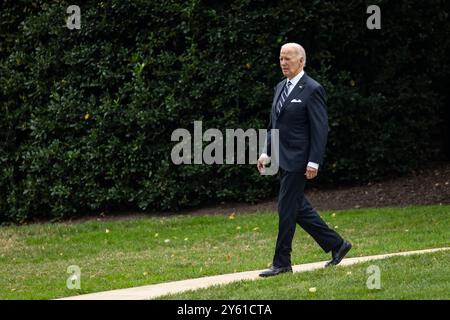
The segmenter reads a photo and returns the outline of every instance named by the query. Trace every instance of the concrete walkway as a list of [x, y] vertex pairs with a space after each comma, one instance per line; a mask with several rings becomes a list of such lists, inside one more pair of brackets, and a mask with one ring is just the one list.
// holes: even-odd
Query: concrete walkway
[[[258, 274], [263, 270], [257, 270], [245, 272], [235, 273], [184, 280], [137, 287], [125, 289], [121, 289], [95, 293], [75, 296], [61, 299], [58, 300], [138, 300], [153, 299], [164, 295], [178, 293], [190, 290], [205, 288], [216, 285], [222, 285], [237, 281], [262, 279]], [[447, 250], [450, 250], [450, 247], [429, 249], [378, 255], [343, 259], [338, 266], [346, 266], [373, 260], [377, 260], [397, 256], [403, 256], [428, 253]], [[293, 266], [293, 272], [301, 272], [310, 271], [323, 268], [326, 261], [310, 263]]]

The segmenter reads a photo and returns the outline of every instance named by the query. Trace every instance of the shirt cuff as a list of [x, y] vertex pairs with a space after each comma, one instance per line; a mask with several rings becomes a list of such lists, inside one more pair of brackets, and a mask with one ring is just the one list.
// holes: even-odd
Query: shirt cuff
[[259, 158], [259, 160], [264, 161], [262, 162], [267, 163], [270, 159], [270, 158], [266, 153], [262, 153]]
[[308, 162], [307, 166], [311, 167], [317, 170], [318, 170], [319, 166], [319, 164], [312, 162]]

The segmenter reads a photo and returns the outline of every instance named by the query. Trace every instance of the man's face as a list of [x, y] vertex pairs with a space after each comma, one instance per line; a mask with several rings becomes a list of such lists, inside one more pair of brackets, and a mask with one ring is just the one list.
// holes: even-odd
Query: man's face
[[297, 75], [303, 68], [303, 57], [299, 57], [296, 53], [294, 48], [288, 47], [283, 47], [280, 52], [280, 65], [284, 76], [291, 79]]

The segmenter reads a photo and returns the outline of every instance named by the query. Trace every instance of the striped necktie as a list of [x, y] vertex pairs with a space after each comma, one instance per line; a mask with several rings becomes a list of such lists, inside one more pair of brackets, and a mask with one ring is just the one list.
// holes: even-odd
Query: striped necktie
[[292, 83], [289, 81], [288, 80], [281, 95], [278, 102], [277, 107], [277, 113], [279, 114], [282, 107], [284, 103], [287, 96], [288, 96], [289, 88]]

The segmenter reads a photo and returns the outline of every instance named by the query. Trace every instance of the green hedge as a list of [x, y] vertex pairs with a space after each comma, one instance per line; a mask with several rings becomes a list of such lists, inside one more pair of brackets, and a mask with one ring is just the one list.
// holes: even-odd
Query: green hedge
[[[192, 128], [194, 120], [203, 120], [203, 128], [264, 128], [267, 124], [273, 86], [282, 78], [277, 62], [280, 45], [290, 40], [304, 44], [308, 54], [307, 72], [322, 82], [328, 94], [330, 134], [325, 164], [321, 171], [321, 182], [332, 183], [363, 181], [391, 174], [405, 173], [441, 155], [441, 133], [444, 127], [441, 117], [444, 111], [446, 88], [441, 84], [449, 74], [449, 45], [448, 4], [444, 1], [370, 1], [285, 1], [281, 2], [240, 0], [230, 2], [208, 1], [85, 1], [81, 6], [81, 30], [69, 30], [65, 25], [66, 9], [71, 3], [63, 1], [18, 1], [6, 0], [0, 15], [0, 83], [2, 111], [0, 115], [0, 220], [20, 222], [31, 219], [50, 219], [110, 210], [173, 210], [201, 204], [230, 200], [250, 201], [277, 194], [276, 177], [260, 177], [253, 165], [195, 165], [175, 166], [170, 162], [171, 134], [175, 128]], [[382, 14], [382, 30], [366, 29], [366, 9], [369, 4], [379, 4]]]

